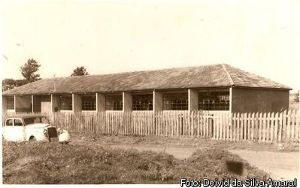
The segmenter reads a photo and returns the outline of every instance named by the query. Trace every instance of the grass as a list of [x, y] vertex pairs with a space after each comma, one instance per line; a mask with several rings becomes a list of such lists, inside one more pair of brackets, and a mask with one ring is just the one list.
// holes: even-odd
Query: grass
[[215, 148], [231, 150], [240, 149], [244, 150], [261, 151], [286, 152], [299, 152], [299, 143], [294, 142], [274, 143], [260, 143], [249, 141], [243, 141], [233, 142], [221, 140], [206, 139], [201, 137], [197, 138], [185, 137], [175, 137], [153, 136], [123, 136], [121, 135], [115, 136], [95, 135], [80, 133], [72, 133], [72, 142], [77, 143], [84, 143], [82, 142], [91, 143], [96, 143], [102, 145], [124, 145], [122, 144], [131, 145], [153, 146], [170, 147], [174, 147], [178, 148], [183, 147], [206, 148]]
[[[219, 178], [241, 179], [250, 178], [255, 178], [259, 180], [263, 180], [269, 177], [266, 173], [253, 167], [236, 155], [230, 153], [215, 147], [210, 149], [206, 148], [196, 151], [190, 158], [183, 160], [176, 159], [171, 155], [162, 152], [158, 153], [150, 151], [145, 151], [141, 152], [132, 149], [128, 150], [114, 149], [91, 144], [85, 145], [50, 143], [28, 142], [16, 143], [3, 141], [3, 184], [84, 184], [139, 183], [180, 183], [180, 178], [187, 178], [200, 180], [204, 178], [208, 178], [212, 179]], [[244, 166], [244, 170], [243, 174], [236, 174], [229, 171], [226, 166], [227, 161], [241, 162]]]

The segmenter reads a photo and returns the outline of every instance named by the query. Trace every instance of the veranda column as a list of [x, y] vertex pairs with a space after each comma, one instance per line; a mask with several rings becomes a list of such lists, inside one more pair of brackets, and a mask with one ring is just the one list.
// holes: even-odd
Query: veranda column
[[233, 95], [232, 90], [233, 92], [232, 87], [230, 87], [229, 90], [229, 112], [232, 113], [232, 105], [233, 99], [232, 101], [233, 97], [232, 98]]
[[123, 112], [132, 111], [132, 97], [131, 93], [125, 92], [123, 92]]
[[7, 112], [7, 97], [2, 96], [2, 112], [5, 113]]
[[105, 110], [105, 95], [100, 93], [96, 93], [96, 112], [104, 112]]
[[31, 95], [31, 109], [32, 107], [31, 112], [34, 113], [34, 95]]
[[60, 110], [60, 97], [57, 95], [51, 94], [51, 112], [59, 112]]
[[198, 110], [198, 91], [195, 89], [188, 89], [188, 109], [189, 111], [193, 111]]
[[16, 95], [14, 95], [14, 112], [16, 112], [16, 106], [17, 108], [16, 101]]
[[161, 92], [153, 91], [153, 109], [154, 113], [156, 111], [162, 111], [163, 109], [163, 96]]
[[72, 108], [73, 112], [81, 112], [82, 110], [82, 100], [80, 95], [76, 94], [73, 93], [72, 96]]

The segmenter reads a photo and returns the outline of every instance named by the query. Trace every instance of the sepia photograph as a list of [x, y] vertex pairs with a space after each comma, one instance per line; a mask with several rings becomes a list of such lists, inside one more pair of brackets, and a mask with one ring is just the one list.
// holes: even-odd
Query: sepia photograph
[[0, 39], [2, 91], [2, 124], [1, 133], [2, 185], [84, 185], [127, 186], [124, 184], [143, 184], [161, 186], [171, 184], [178, 187], [299, 187], [299, 172], [300, 112], [299, 108], [300, 86], [299, 72], [300, 68], [300, 2], [296, 0], [187, 0], [143, 0], [139, 1], [127, 0], [46, 0], [42, 1], [26, 0], [3, 0], [0, 4]]

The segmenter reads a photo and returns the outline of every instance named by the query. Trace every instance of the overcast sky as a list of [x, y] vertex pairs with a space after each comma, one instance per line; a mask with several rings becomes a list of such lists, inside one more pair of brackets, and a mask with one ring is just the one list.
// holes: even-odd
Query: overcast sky
[[122, 1], [107, 2], [101, 1], [24, 1], [20, 2], [12, 1], [1, 2], [1, 78], [22, 78], [19, 68], [30, 58], [36, 59], [41, 65], [39, 72], [42, 78], [57, 76], [70, 76], [75, 66], [85, 66], [90, 74], [98, 74], [189, 66], [209, 64], [226, 63], [247, 71], [266, 77], [300, 90], [299, 68], [300, 58], [300, 37], [296, 37], [300, 32], [300, 2], [295, 0], [270, 1], [256, 0], [223, 1], [210, 0], [206, 1], [173, 2], [167, 1], [144, 2]]

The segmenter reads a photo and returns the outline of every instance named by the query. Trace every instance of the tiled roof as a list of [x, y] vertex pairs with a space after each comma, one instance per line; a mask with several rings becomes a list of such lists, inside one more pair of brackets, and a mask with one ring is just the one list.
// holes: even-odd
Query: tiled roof
[[278, 83], [254, 74], [249, 73], [229, 65], [225, 64], [217, 64], [213, 65], [210, 65], [191, 67], [145, 71], [129, 72], [112, 74], [69, 77], [61, 77], [44, 79], [3, 92], [3, 95], [13, 95], [36, 94], [62, 93], [95, 92], [105, 92], [132, 91], [142, 90], [165, 89], [197, 88], [229, 87], [233, 86], [238, 87], [264, 88], [281, 89], [292, 89], [287, 86]]

